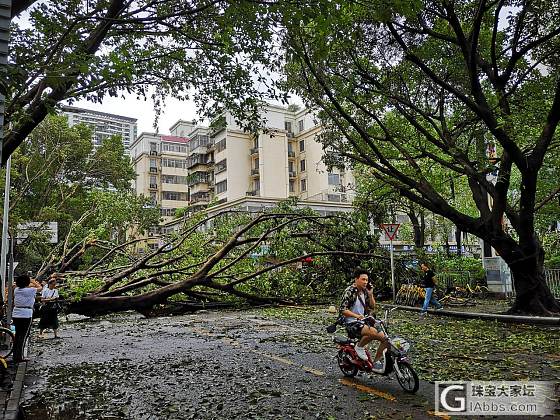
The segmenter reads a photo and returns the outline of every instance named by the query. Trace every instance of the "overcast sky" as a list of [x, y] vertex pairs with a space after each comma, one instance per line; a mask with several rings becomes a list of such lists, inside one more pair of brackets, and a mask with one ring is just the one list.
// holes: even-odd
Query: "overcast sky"
[[[73, 103], [73, 106], [120, 115], [137, 119], [138, 131], [138, 135], [142, 132], [155, 132], [153, 125], [155, 117], [153, 104], [151, 99], [143, 100], [138, 100], [135, 95], [128, 95], [124, 98], [107, 97], [102, 104], [89, 102], [85, 100], [81, 100]], [[183, 102], [173, 98], [168, 99], [158, 122], [158, 132], [162, 134], [169, 134], [169, 129], [178, 119], [191, 120], [197, 117], [195, 105], [193, 101]]]

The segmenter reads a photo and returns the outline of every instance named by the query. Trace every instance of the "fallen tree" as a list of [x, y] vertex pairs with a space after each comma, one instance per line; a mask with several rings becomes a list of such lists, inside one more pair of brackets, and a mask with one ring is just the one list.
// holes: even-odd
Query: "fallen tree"
[[[85, 240], [77, 243], [64, 255], [49, 262], [49, 270], [57, 273], [73, 292], [69, 312], [90, 316], [130, 310], [135, 310], [149, 317], [159, 305], [181, 305], [183, 310], [198, 309], [203, 305], [218, 305], [234, 301], [255, 304], [298, 304], [305, 294], [314, 294], [303, 281], [299, 264], [310, 258], [323, 262], [322, 266], [329, 266], [329, 259], [338, 259], [331, 266], [336, 268], [323, 283], [324, 288], [333, 287], [338, 289], [349, 273], [337, 271], [339, 259], [352, 261], [349, 265], [370, 264], [388, 259], [383, 252], [374, 253], [362, 248], [372, 248], [372, 243], [365, 241], [340, 241], [341, 234], [347, 235], [350, 229], [360, 231], [348, 215], [320, 216], [309, 211], [276, 210], [258, 215], [235, 211], [229, 211], [210, 216], [189, 218], [178, 232], [160, 238], [159, 247], [141, 254], [138, 247], [140, 240], [135, 240], [109, 248], [106, 243]], [[85, 255], [89, 248], [105, 247], [107, 252], [91, 266], [82, 270], [70, 270], [69, 260], [75, 263]], [[332, 244], [339, 244], [336, 250]]]

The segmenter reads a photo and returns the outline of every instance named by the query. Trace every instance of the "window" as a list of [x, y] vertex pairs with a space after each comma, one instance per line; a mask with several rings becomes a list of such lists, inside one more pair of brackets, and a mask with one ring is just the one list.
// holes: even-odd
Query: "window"
[[219, 194], [227, 191], [227, 180], [226, 180], [216, 183], [216, 193]]
[[306, 168], [306, 162], [305, 160], [301, 160], [300, 163], [300, 172], [305, 172]]
[[162, 150], [165, 151], [181, 153], [186, 153], [187, 149], [185, 145], [165, 142], [163, 142], [162, 145]]
[[225, 138], [216, 143], [215, 148], [216, 152], [218, 153], [226, 149], [226, 140]]
[[305, 150], [305, 141], [303, 140], [302, 139], [299, 143], [299, 150], [300, 152], [304, 152]]
[[171, 175], [162, 175], [162, 183], [173, 184], [179, 184], [186, 185], [187, 183], [187, 177], [185, 176]]
[[175, 168], [186, 169], [187, 167], [187, 161], [183, 159], [177, 159], [163, 158], [162, 161], [162, 166], [165, 167]]
[[157, 163], [156, 159], [152, 158], [150, 158], [150, 167], [152, 168], [157, 167]]
[[150, 142], [150, 152], [157, 152], [157, 144], [152, 142]]
[[151, 203], [156, 204], [157, 202], [157, 196], [156, 192], [150, 192], [150, 197]]
[[291, 122], [286, 121], [285, 124], [285, 130], [288, 132], [292, 132], [292, 126]]
[[295, 183], [292, 179], [290, 182], [289, 180], [289, 192], [291, 193], [295, 192]]
[[225, 171], [227, 168], [227, 159], [224, 159], [217, 163], [216, 162], [215, 171], [216, 174]]
[[294, 163], [293, 161], [289, 161], [288, 163], [289, 167], [289, 172], [295, 172], [294, 167]]
[[298, 128], [299, 132], [300, 132], [304, 130], [304, 120], [299, 120], [298, 123]]
[[157, 183], [157, 179], [155, 175], [151, 175], [150, 178], [150, 182], [148, 182], [152, 185], [158, 184]]
[[186, 193], [181, 192], [167, 191], [163, 191], [162, 194], [162, 199], [164, 200], [179, 201], [187, 201], [187, 197]]
[[300, 182], [301, 190], [303, 192], [307, 190], [307, 188], [306, 179], [302, 179]]
[[327, 200], [333, 202], [340, 202], [341, 200], [341, 199], [340, 195], [336, 194], [327, 194]]
[[[331, 185], [340, 185], [340, 175], [335, 173], [328, 173], [328, 184]], [[329, 201], [331, 201], [330, 199]]]
[[174, 216], [177, 209], [175, 208], [161, 208], [161, 215], [164, 216]]

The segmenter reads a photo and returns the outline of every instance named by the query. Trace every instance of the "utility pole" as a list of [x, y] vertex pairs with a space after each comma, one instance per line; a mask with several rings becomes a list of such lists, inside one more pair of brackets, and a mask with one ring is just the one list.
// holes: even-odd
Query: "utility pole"
[[[3, 130], [4, 124], [5, 94], [7, 90], [7, 85], [4, 85], [6, 78], [5, 76], [7, 68], [8, 49], [9, 41], [9, 29], [11, 21], [11, 6], [12, 0], [0, 0], [0, 166], [2, 161], [2, 155], [4, 140], [4, 135]], [[2, 286], [0, 297], [0, 302], [4, 303], [4, 293], [6, 282], [7, 235], [8, 220], [5, 209], [2, 223], [2, 227], [1, 258], [0, 267]], [[9, 160], [7, 164], [6, 185], [4, 200], [4, 208], [9, 207]]]

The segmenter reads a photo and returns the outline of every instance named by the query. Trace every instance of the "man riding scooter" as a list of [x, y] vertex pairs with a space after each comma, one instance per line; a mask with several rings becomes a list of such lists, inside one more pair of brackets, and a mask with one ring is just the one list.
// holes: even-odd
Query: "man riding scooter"
[[355, 350], [359, 358], [363, 360], [369, 360], [364, 347], [374, 340], [380, 341], [374, 360], [373, 370], [383, 370], [383, 364], [381, 360], [384, 351], [388, 346], [387, 338], [382, 332], [378, 332], [373, 325], [367, 325], [363, 320], [370, 311], [375, 311], [375, 301], [372, 291], [373, 287], [370, 285], [367, 271], [359, 268], [354, 271], [354, 282], [345, 290], [340, 307], [339, 312], [344, 318], [346, 329], [350, 338], [360, 338]]

